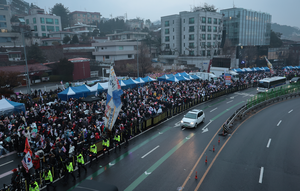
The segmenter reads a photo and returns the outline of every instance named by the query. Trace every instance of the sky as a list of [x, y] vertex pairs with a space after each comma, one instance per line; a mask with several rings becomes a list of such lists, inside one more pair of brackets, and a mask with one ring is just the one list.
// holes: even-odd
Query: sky
[[238, 8], [251, 9], [251, 10], [263, 12], [271, 14], [272, 18], [272, 23], [279, 23], [277, 24], [300, 27], [298, 8], [300, 7], [300, 1], [298, 0], [248, 0], [249, 1], [241, 0], [211, 0], [207, 1], [187, 0], [148, 0], [150, 1], [141, 0], [90, 0], [24, 0], [30, 3], [34, 3], [47, 11], [57, 3], [61, 3], [68, 8], [70, 12], [77, 11], [99, 12], [103, 17], [108, 18], [127, 15], [127, 19], [133, 19], [138, 17], [145, 20], [149, 19], [153, 22], [159, 20], [163, 16], [178, 14], [182, 11], [190, 11], [193, 6], [200, 6], [206, 3], [210, 5], [214, 5], [218, 10], [230, 8], [234, 6]]

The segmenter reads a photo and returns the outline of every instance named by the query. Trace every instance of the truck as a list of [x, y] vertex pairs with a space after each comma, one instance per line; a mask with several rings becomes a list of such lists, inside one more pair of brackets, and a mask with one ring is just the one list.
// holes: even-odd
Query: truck
[[239, 74], [233, 71], [228, 68], [218, 67], [211, 67], [210, 72], [216, 75], [217, 77], [224, 76], [224, 73], [229, 74], [231, 75], [231, 79], [237, 81], [235, 80], [239, 80]]
[[217, 76], [212, 73], [200, 72], [194, 72], [189, 74], [195, 75], [202, 79], [203, 80], [209, 80], [214, 79], [212, 80], [217, 80]]

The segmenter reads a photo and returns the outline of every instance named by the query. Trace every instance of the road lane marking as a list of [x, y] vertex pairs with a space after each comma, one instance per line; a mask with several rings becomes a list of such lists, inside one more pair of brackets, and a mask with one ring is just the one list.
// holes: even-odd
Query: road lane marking
[[271, 141], [271, 139], [269, 139], [267, 146], [267, 148], [269, 148]]
[[214, 108], [214, 109], [209, 112], [212, 112], [214, 111], [218, 108]]
[[0, 179], [9, 175], [13, 173], [12, 171], [9, 171], [0, 175]]
[[229, 101], [228, 100], [227, 104], [233, 102], [233, 100]]
[[293, 112], [293, 111], [293, 109], [288, 112], [289, 113]]
[[159, 147], [159, 145], [157, 146], [153, 149], [147, 153], [143, 156], [140, 158], [144, 158], [148, 155]]
[[262, 183], [263, 176], [264, 168], [265, 167], [261, 167], [259, 181], [259, 183]]
[[281, 124], [282, 120], [280, 120], [277, 125], [278, 126]]
[[0, 165], [0, 167], [1, 167], [14, 161], [12, 160], [10, 161]]

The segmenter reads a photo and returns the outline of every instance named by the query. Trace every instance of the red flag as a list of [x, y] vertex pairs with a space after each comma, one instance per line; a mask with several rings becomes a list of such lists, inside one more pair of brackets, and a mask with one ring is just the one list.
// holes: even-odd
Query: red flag
[[25, 145], [24, 153], [25, 152], [26, 154], [29, 150], [30, 154], [30, 156], [32, 156], [32, 152], [30, 148], [29, 141], [28, 143], [28, 138], [26, 138]]
[[210, 73], [210, 69], [212, 64], [212, 60], [211, 59], [208, 67], [207, 72], [208, 73]]

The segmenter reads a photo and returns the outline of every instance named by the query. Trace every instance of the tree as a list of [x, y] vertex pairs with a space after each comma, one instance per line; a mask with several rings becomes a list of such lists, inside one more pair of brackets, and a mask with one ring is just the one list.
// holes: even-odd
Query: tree
[[139, 70], [140, 76], [144, 77], [145, 75], [153, 70], [153, 67], [151, 61], [151, 57], [149, 49], [146, 43], [142, 43], [141, 46], [138, 47], [139, 55], [138, 54]]
[[76, 34], [72, 37], [71, 44], [74, 44], [79, 43], [79, 40], [77, 35]]
[[27, 53], [27, 60], [32, 60], [30, 61], [35, 62], [44, 63], [46, 60], [42, 51], [38, 45], [37, 43], [29, 47], [26, 47]]
[[19, 76], [18, 78], [19, 73], [15, 72], [8, 72], [0, 71], [0, 94], [3, 95], [12, 94], [13, 92], [13, 88], [18, 86], [20, 83], [21, 82]]
[[281, 39], [280, 40], [282, 33], [276, 32], [276, 33], [272, 30], [271, 29], [270, 42], [270, 47], [272, 48], [276, 48], [281, 47], [283, 43]]
[[96, 37], [100, 35], [100, 31], [98, 29], [94, 29], [93, 33], [92, 31], [92, 36]]
[[64, 5], [60, 3], [56, 3], [53, 8], [50, 9], [51, 13], [61, 17], [61, 24], [63, 29], [69, 26], [69, 18], [68, 16], [69, 12], [68, 7], [64, 7]]
[[72, 62], [68, 61], [67, 57], [62, 59], [59, 59], [61, 60], [57, 63], [53, 64], [52, 69], [53, 76], [54, 75], [59, 75], [63, 81], [69, 81], [73, 79], [73, 75], [74, 65]]
[[214, 5], [209, 5], [206, 3], [205, 2], [203, 6], [194, 7], [193, 10], [194, 11], [201, 11], [212, 12], [216, 12], [217, 10]]
[[242, 52], [242, 59], [246, 61], [245, 67], [253, 67], [254, 60], [255, 61], [258, 57], [258, 52], [257, 48], [259, 47], [253, 46], [246, 46], [248, 47], [243, 47]]
[[64, 44], [68, 44], [71, 40], [71, 39], [68, 35], [63, 38], [63, 42]]
[[102, 19], [101, 21], [97, 26], [101, 31], [100, 36], [106, 36], [107, 34], [111, 34], [115, 31], [124, 31], [128, 30], [128, 28], [125, 23], [123, 19], [111, 19], [105, 22]]
[[222, 54], [225, 55], [226, 58], [233, 58], [235, 54], [236, 48], [237, 47], [232, 46], [232, 44], [230, 40], [228, 39], [226, 39], [224, 45], [222, 49]]

